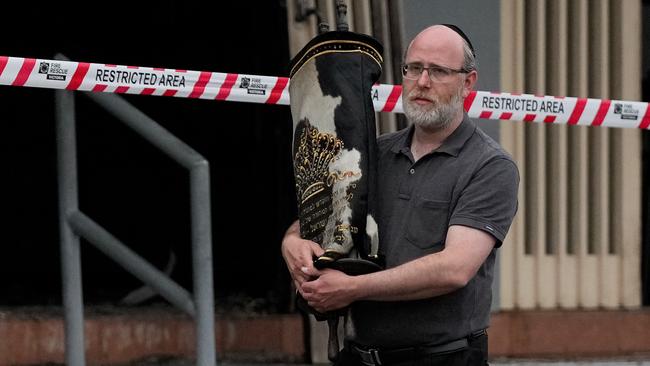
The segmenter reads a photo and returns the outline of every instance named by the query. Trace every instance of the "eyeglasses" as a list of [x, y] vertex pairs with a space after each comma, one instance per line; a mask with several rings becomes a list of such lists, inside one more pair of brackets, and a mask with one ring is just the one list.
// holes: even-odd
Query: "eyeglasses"
[[425, 67], [419, 64], [403, 64], [401, 67], [403, 77], [410, 80], [418, 80], [424, 70], [427, 70], [428, 75], [430, 80], [434, 82], [439, 82], [447, 80], [452, 74], [459, 73], [467, 73], [472, 70], [458, 69], [453, 69], [441, 66], [433, 65], [434, 66]]

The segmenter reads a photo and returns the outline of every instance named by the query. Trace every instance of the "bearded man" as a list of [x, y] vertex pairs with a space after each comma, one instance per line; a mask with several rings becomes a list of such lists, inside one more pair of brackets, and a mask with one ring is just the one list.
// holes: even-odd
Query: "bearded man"
[[297, 224], [292, 225], [283, 239], [282, 252], [290, 272], [303, 298], [318, 311], [327, 312], [351, 305], [350, 320], [345, 345], [337, 364], [342, 365], [486, 365], [488, 357], [487, 330], [489, 323], [495, 256], [507, 233], [517, 209], [518, 169], [509, 155], [469, 119], [463, 108], [464, 99], [471, 93], [478, 76], [473, 46], [466, 35], [456, 26], [447, 24], [427, 27], [410, 42], [402, 67], [404, 112], [410, 123], [408, 128], [380, 137], [378, 141], [378, 201], [379, 251], [385, 258], [387, 269], [366, 275], [350, 276], [332, 269], [318, 270], [313, 266], [313, 258], [323, 254], [318, 244], [300, 238]]

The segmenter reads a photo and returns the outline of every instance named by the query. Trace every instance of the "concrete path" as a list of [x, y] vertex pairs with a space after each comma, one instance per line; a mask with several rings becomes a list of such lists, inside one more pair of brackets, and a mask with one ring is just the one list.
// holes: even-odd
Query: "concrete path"
[[[546, 361], [524, 360], [500, 360], [490, 362], [490, 366], [650, 366], [650, 359], [646, 360], [604, 360], [582, 361]], [[185, 360], [170, 360], [168, 361], [160, 361], [156, 362], [150, 361], [129, 365], [132, 366], [195, 366], [192, 362]], [[248, 363], [228, 362], [224, 361], [218, 363], [217, 366], [259, 366], [263, 365], [268, 366], [314, 366], [311, 364], [278, 363]], [[316, 366], [330, 366], [326, 364], [316, 364]]]

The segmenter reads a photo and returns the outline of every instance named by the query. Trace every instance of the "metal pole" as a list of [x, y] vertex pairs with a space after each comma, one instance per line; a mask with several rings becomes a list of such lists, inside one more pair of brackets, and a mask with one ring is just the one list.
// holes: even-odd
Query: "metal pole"
[[101, 106], [114, 116], [119, 120], [181, 165], [189, 169], [200, 163], [204, 158], [193, 149], [160, 125], [144, 113], [129, 103], [120, 96], [106, 93], [87, 92], [83, 94]]
[[210, 183], [209, 166], [207, 160], [203, 160], [191, 169], [190, 174], [191, 218], [194, 295], [195, 299], [196, 310], [197, 366], [211, 366], [216, 365], [216, 353], [215, 348], [213, 280], [211, 218]]
[[76, 212], [69, 217], [70, 224], [74, 230], [106, 255], [122, 266], [125, 270], [153, 288], [162, 296], [177, 307], [186, 312], [188, 315], [195, 316], [195, 310], [191, 295], [183, 288], [132, 250], [87, 216], [81, 212]]
[[65, 364], [71, 366], [84, 366], [85, 362], [83, 305], [80, 248], [79, 237], [74, 233], [69, 225], [68, 216], [78, 210], [78, 199], [77, 176], [74, 96], [71, 91], [55, 91], [58, 173], [59, 214], [60, 248], [62, 275], [62, 293], [64, 309], [65, 331]]

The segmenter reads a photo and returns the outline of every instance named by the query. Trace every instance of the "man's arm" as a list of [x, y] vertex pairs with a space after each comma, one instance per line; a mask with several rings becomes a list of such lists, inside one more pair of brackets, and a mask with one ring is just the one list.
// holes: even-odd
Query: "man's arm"
[[494, 247], [496, 240], [493, 236], [481, 230], [465, 226], [455, 225], [449, 228], [445, 247], [442, 251], [422, 257], [387, 270], [359, 276], [348, 276], [338, 271], [329, 270], [319, 271], [312, 268], [303, 268], [303, 272], [309, 276], [320, 276], [316, 280], [305, 282], [299, 288], [302, 295], [312, 307], [321, 312], [337, 309], [359, 300], [393, 301], [422, 299], [442, 295], [463, 287], [473, 278]]
[[312, 241], [302, 239], [300, 236], [300, 227], [299, 222], [297, 219], [287, 230], [283, 239], [281, 247], [281, 252], [296, 287], [300, 288], [301, 284], [310, 279], [310, 276], [303, 271], [303, 267], [309, 270], [313, 270], [313, 257], [322, 255], [324, 251], [318, 244]]

